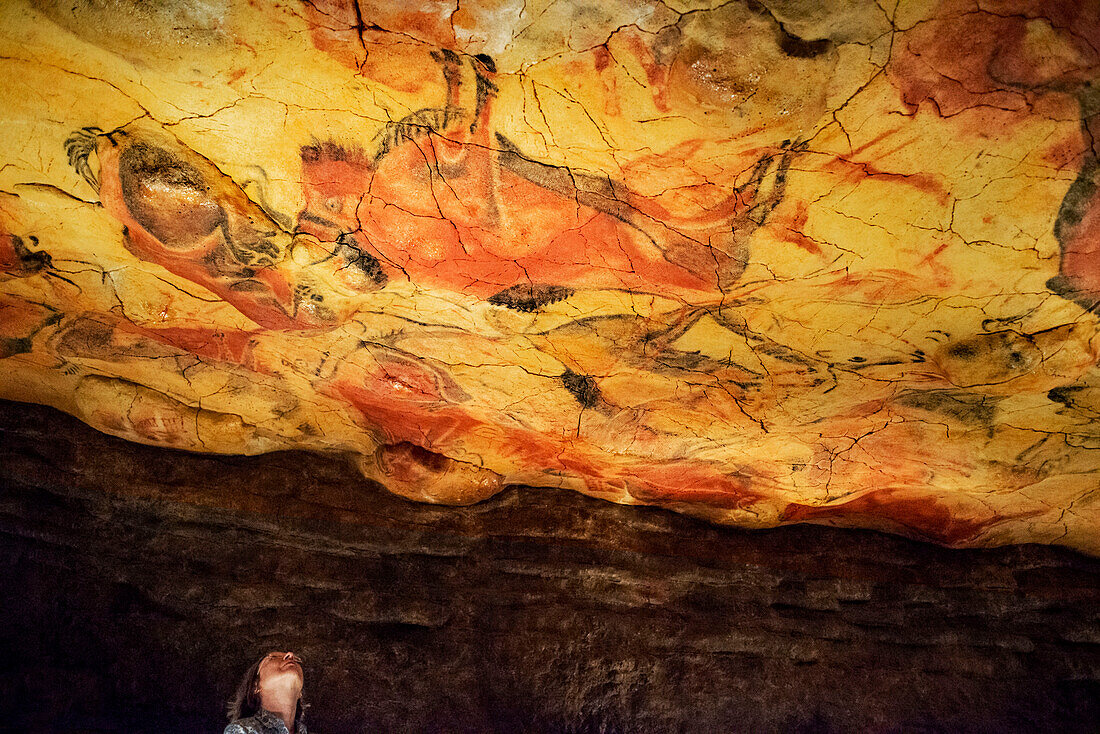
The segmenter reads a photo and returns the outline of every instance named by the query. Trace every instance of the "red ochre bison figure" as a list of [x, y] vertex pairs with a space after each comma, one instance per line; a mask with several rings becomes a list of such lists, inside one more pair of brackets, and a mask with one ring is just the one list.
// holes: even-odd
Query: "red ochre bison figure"
[[705, 215], [681, 221], [655, 201], [636, 194], [617, 182], [534, 161], [503, 135], [493, 131], [492, 110], [496, 90], [493, 61], [483, 56], [469, 58], [476, 87], [476, 109], [469, 115], [459, 105], [462, 78], [460, 57], [446, 50], [438, 54], [448, 89], [445, 106], [420, 110], [380, 132], [373, 155], [328, 142], [302, 148], [305, 206], [298, 218], [298, 228], [323, 240], [344, 242], [378, 261], [387, 277], [406, 277], [417, 283], [466, 293], [502, 305], [529, 311], [569, 295], [574, 289], [616, 289], [655, 293], [696, 303], [726, 292], [740, 278], [748, 258], [747, 239], [781, 200], [791, 159], [800, 146], [788, 143], [760, 152], [746, 182]]
[[[105, 209], [126, 225], [126, 246], [136, 255], [208, 288], [265, 329], [327, 328], [342, 320], [307, 271], [291, 277], [285, 256], [309, 234], [323, 245], [321, 257], [355, 289], [369, 292], [402, 277], [424, 286], [460, 292], [507, 307], [531, 311], [581, 289], [617, 289], [658, 294], [696, 304], [719, 299], [740, 278], [748, 258], [747, 239], [781, 200], [792, 158], [802, 146], [788, 143], [761, 151], [745, 182], [709, 213], [680, 221], [654, 200], [641, 197], [617, 182], [534, 161], [492, 128], [493, 62], [485, 56], [469, 59], [477, 89], [476, 108], [471, 114], [458, 106], [462, 61], [451, 51], [438, 53], [449, 92], [444, 107], [422, 109], [380, 132], [374, 154], [329, 142], [305, 146], [301, 151], [305, 204], [293, 233], [281, 230], [268, 213], [211, 163], [164, 133], [129, 127], [107, 133], [87, 127], [67, 140], [70, 162], [98, 190]], [[94, 151], [100, 164], [96, 177], [88, 159]]]

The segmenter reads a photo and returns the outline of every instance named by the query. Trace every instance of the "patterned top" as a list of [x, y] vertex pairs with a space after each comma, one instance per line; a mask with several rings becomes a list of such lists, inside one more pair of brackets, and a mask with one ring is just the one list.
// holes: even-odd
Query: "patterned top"
[[[231, 722], [225, 729], [223, 734], [290, 734], [282, 719], [273, 713], [261, 708], [258, 713], [252, 716]], [[305, 725], [299, 721], [296, 734], [308, 734]]]

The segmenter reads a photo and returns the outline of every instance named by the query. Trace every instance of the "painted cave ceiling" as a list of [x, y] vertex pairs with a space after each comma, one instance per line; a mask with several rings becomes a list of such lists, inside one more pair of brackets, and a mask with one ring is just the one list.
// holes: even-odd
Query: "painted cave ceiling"
[[1042, 541], [1100, 553], [1100, 335], [1100, 3], [950, 0], [886, 2], [564, 0], [389, 3], [366, 0], [125, 2], [43, 0], [0, 3], [3, 156], [0, 160], [0, 398], [54, 405], [100, 430], [141, 443], [233, 455], [301, 448], [356, 462], [364, 476], [407, 498], [445, 504], [477, 503], [510, 484], [573, 490], [618, 503], [656, 505], [747, 528], [811, 521], [884, 529], [959, 547]]

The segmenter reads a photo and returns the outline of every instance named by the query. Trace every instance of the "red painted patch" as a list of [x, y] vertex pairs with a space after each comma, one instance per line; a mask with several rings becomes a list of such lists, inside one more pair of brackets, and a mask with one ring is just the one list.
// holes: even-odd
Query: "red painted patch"
[[610, 53], [605, 45], [600, 45], [593, 49], [593, 62], [597, 72], [602, 72], [608, 69], [611, 63], [612, 58]]
[[669, 103], [668, 84], [670, 69], [668, 65], [659, 63], [648, 43], [636, 32], [629, 32], [624, 35], [626, 45], [645, 72], [647, 80], [647, 85], [651, 92], [655, 106], [661, 112], [668, 112], [672, 109]]
[[406, 383], [390, 380], [382, 376], [360, 385], [344, 382], [335, 385], [332, 391], [360, 413], [383, 443], [398, 443], [405, 442], [423, 447], [429, 450], [446, 447], [456, 437], [467, 435], [484, 424], [462, 408], [425, 399], [425, 396], [412, 393]]
[[1061, 231], [1062, 258], [1060, 272], [1066, 283], [1080, 298], [1090, 302], [1100, 301], [1100, 168], [1094, 172], [1093, 178], [1096, 185], [1091, 196], [1080, 203], [1080, 211], [1081, 219], [1075, 224], [1066, 224]]
[[881, 268], [866, 272], [847, 272], [841, 277], [827, 284], [826, 288], [838, 299], [853, 298], [869, 303], [898, 304], [927, 296], [927, 290], [918, 276], [910, 272], [889, 268]]
[[805, 234], [804, 229], [808, 221], [808, 203], [804, 201], [798, 201], [793, 213], [784, 214], [774, 218], [770, 226], [771, 231], [779, 238], [815, 255], [820, 255], [822, 252], [820, 244]]
[[[533, 282], [581, 288], [611, 288], [677, 294], [690, 301], [718, 292], [716, 264], [705, 245], [732, 237], [730, 221], [753, 203], [741, 194], [730, 195], [685, 231], [666, 223], [674, 218], [658, 203], [619, 189], [616, 202], [631, 223], [551, 190], [499, 164], [497, 151], [484, 132], [480, 138], [452, 139], [433, 136], [403, 143], [388, 153], [377, 167], [355, 160], [317, 160], [303, 162], [306, 209], [300, 216], [300, 229], [330, 241], [340, 232], [351, 232], [361, 248], [378, 259], [391, 276], [486, 298], [511, 286]], [[678, 265], [670, 252], [700, 252], [698, 261]]]
[[1041, 160], [1057, 169], [1078, 169], [1084, 161], [1084, 147], [1081, 140], [1075, 136], [1071, 139], [1062, 140], [1047, 147], [1041, 151]]
[[358, 68], [367, 56], [365, 48], [359, 43], [358, 26], [357, 0], [312, 0], [301, 4], [300, 8], [311, 25], [311, 38], [316, 47], [332, 56], [341, 63], [352, 68]]
[[[29, 302], [17, 297], [4, 294], [0, 294], [0, 341], [12, 339], [17, 340], [30, 338], [48, 324], [56, 321], [59, 317], [58, 312], [43, 305]], [[0, 342], [0, 358], [11, 356], [11, 354], [5, 354], [3, 344]]]
[[233, 364], [255, 372], [260, 371], [260, 366], [255, 362], [253, 350], [255, 336], [253, 332], [195, 327], [146, 328], [126, 321], [120, 323], [120, 328], [136, 332], [195, 355], [205, 360], [213, 360]]
[[758, 492], [753, 491], [751, 477], [741, 474], [729, 474], [720, 472], [716, 467], [692, 461], [684, 461], [662, 464], [645, 464], [632, 467], [631, 474], [626, 476], [626, 485], [631, 496], [643, 502], [660, 505], [695, 504], [724, 509], [739, 509], [750, 505], [764, 496]]
[[944, 206], [949, 200], [949, 192], [941, 180], [935, 175], [922, 172], [905, 173], [886, 171], [867, 161], [856, 161], [845, 158], [837, 157], [823, 165], [823, 170], [839, 175], [843, 180], [853, 183], [866, 179], [872, 179], [891, 182], [913, 188], [933, 196]]
[[119, 176], [120, 147], [103, 136], [98, 149], [100, 168], [99, 195], [104, 208], [126, 227], [125, 245], [129, 251], [142, 260], [158, 264], [175, 274], [204, 287], [264, 328], [286, 330], [331, 328], [334, 324], [316, 318], [311, 312], [298, 310], [293, 289], [282, 272], [270, 267], [255, 267], [253, 277], [245, 278], [219, 272], [210, 263], [216, 251], [224, 245], [224, 233], [219, 229], [185, 249], [166, 247], [135, 218], [126, 204]]
[[962, 517], [949, 506], [930, 497], [922, 498], [906, 497], [901, 490], [884, 489], [871, 491], [851, 500], [831, 505], [813, 506], [795, 503], [788, 504], [779, 517], [783, 522], [801, 522], [840, 519], [849, 524], [854, 521], [880, 527], [887, 526], [890, 530], [947, 545], [958, 545], [972, 538], [987, 528], [1008, 518], [986, 511], [981, 518]]
[[687, 503], [703, 504], [723, 508], [742, 508], [764, 496], [753, 490], [749, 476], [725, 474], [711, 465], [693, 461], [632, 463], [591, 448], [585, 442], [562, 436], [550, 436], [501, 421], [498, 415], [482, 412], [475, 405], [458, 405], [436, 396], [441, 381], [450, 379], [421, 363], [410, 360], [397, 380], [392, 364], [370, 370], [362, 369], [356, 380], [346, 373], [336, 382], [321, 389], [347, 402], [361, 414], [364, 426], [384, 444], [404, 445], [409, 456], [423, 452], [448, 456], [461, 447], [476, 454], [479, 447], [491, 444], [494, 452], [527, 471], [579, 477], [595, 492], [626, 488], [631, 496], [640, 501], [665, 506]]
[[353, 0], [311, 0], [302, 5], [305, 17], [311, 23], [310, 36], [315, 47], [329, 55], [339, 63], [389, 87], [407, 93], [419, 93], [438, 81], [438, 72], [429, 55], [436, 47], [457, 48], [457, 43], [449, 18], [453, 5], [423, 3], [411, 10], [400, 4], [375, 4]]
[[[1066, 90], [1097, 74], [1100, 69], [1100, 4], [1073, 0], [993, 0], [976, 9], [972, 0], [943, 0], [933, 17], [898, 35], [887, 71], [910, 113], [928, 101], [941, 116], [950, 117], [970, 108], [985, 107], [1027, 114], [1038, 96], [1052, 90]], [[1059, 46], [1058, 53], [1051, 53], [1048, 38], [1054, 38]], [[974, 131], [980, 135], [996, 132], [987, 128]], [[1004, 118], [1001, 124], [1011, 124], [1012, 118]]]
[[16, 241], [15, 236], [2, 231], [0, 231], [0, 272], [10, 273], [14, 273], [21, 269], [23, 265], [21, 260], [17, 254], [15, 246]]

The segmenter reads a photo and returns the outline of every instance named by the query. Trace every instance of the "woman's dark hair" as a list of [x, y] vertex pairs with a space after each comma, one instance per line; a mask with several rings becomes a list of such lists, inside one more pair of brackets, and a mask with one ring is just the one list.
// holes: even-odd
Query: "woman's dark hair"
[[[259, 673], [260, 664], [272, 653], [265, 653], [249, 667], [243, 676], [232, 699], [228, 702], [227, 713], [230, 722], [235, 721], [252, 716], [258, 713], [261, 707], [261, 699], [258, 691]], [[288, 727], [292, 732], [296, 730], [297, 724], [302, 721], [307, 706], [300, 697], [296, 709], [294, 727]]]

